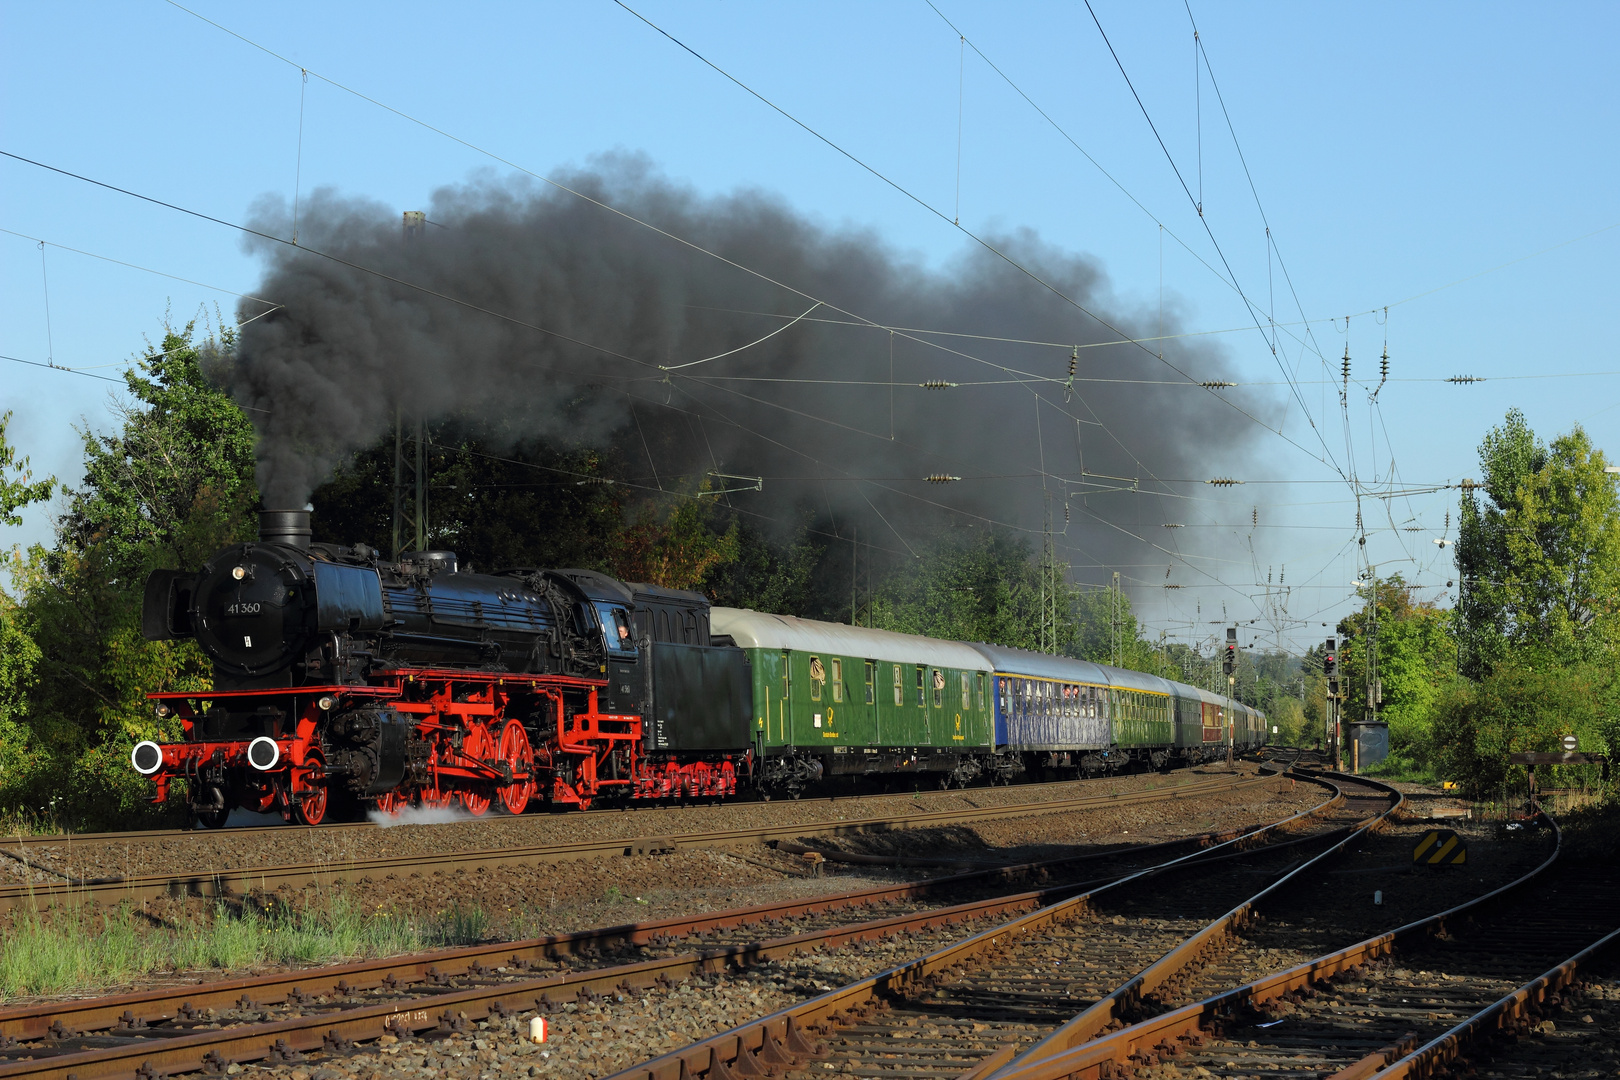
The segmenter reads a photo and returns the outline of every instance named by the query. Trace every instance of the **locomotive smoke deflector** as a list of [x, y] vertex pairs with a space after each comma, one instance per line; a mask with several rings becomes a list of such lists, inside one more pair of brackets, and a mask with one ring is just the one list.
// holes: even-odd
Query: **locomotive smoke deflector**
[[265, 510], [259, 514], [260, 542], [281, 544], [307, 550], [310, 545], [312, 534], [309, 510]]

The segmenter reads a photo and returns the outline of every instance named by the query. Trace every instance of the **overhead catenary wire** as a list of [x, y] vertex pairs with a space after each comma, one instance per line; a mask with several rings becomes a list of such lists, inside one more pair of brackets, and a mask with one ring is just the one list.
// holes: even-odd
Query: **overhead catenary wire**
[[[390, 112], [397, 112], [397, 110], [390, 110]], [[450, 136], [450, 138], [454, 138], [454, 136]], [[181, 6], [179, 5], [174, 5], [177, 6]], [[347, 89], [347, 87], [344, 88]], [[386, 108], [388, 107], [383, 107]]]
[[[418, 121], [411, 117], [409, 117], [399, 111], [388, 106], [384, 106], [379, 102], [375, 102], [374, 99], [366, 98], [366, 100], [371, 101], [390, 111], [396, 113], [394, 114], [404, 116], [408, 119], [412, 120], [412, 122], [423, 123], [420, 121]], [[263, 47], [257, 45], [257, 43], [252, 42], [245, 38], [240, 35], [236, 35], [233, 31], [227, 31], [225, 32], [231, 33], [236, 36], [249, 43], [254, 45], [256, 47], [263, 49]], [[621, 211], [618, 211], [610, 207], [604, 207], [612, 212], [621, 214], [622, 217], [627, 215], [623, 215]], [[470, 146], [473, 144], [468, 143], [464, 140], [457, 139], [455, 140], [462, 143]], [[189, 10], [184, 8], [178, 4], [173, 5], [182, 10]], [[428, 127], [433, 130], [437, 130], [439, 129], [434, 129], [429, 125], [423, 124], [424, 127]], [[487, 153], [487, 151], [483, 151], [479, 148], [474, 147], [474, 149], [479, 149], [479, 152]], [[263, 50], [272, 55], [277, 55], [272, 53], [268, 50]], [[284, 62], [288, 62], [283, 58], [278, 56], [278, 59], [282, 59]], [[211, 23], [213, 22], [210, 20], [203, 20]], [[453, 136], [447, 136], [453, 139], [456, 138]], [[441, 131], [440, 134], [448, 134]], [[1293, 440], [1286, 440], [1292, 443], [1293, 443]], [[357, 95], [364, 98], [364, 95]], [[216, 23], [212, 25], [218, 26], [218, 24]], [[551, 183], [548, 179], [546, 182]], [[1299, 446], [1295, 442], [1294, 445]], [[1207, 55], [1206, 57], [1206, 64], [1207, 62]], [[334, 85], [340, 85], [335, 83], [334, 83]], [[502, 159], [497, 158], [498, 161]], [[694, 246], [689, 244], [688, 244], [688, 246]], [[196, 16], [200, 18], [202, 16]], [[1211, 74], [1213, 78], [1213, 73], [1211, 73]], [[330, 82], [332, 80], [326, 80]], [[354, 91], [348, 91], [352, 93]], [[493, 157], [495, 155], [489, 155]], [[509, 161], [508, 164], [512, 164]], [[220, 27], [222, 29], [226, 28]], [[344, 89], [349, 89], [345, 87]], [[528, 171], [527, 169], [523, 171]], [[542, 177], [541, 179], [546, 179]], [[1266, 426], [1265, 424], [1261, 426]]]
[[[404, 112], [348, 87], [316, 72], [310, 72], [330, 84], [418, 125], [500, 162], [536, 178], [542, 182], [573, 195], [608, 212], [647, 228], [665, 237], [690, 249], [716, 259], [743, 272], [812, 300], [817, 299], [776, 279], [705, 248], [700, 245], [636, 217], [608, 204], [535, 172], [461, 138], [409, 115]], [[174, 0], [167, 0], [171, 5], [229, 34], [290, 66], [298, 67], [300, 71], [309, 70], [248, 38], [186, 8]], [[1009, 257], [970, 232], [963, 230], [965, 235], [969, 236], [1017, 269], [1042, 285], [1067, 302], [1074, 304], [1073, 300]], [[1251, 421], [1266, 430], [1273, 431], [1269, 426], [1229, 399], [1222, 398], [1223, 403], [1234, 409]], [[741, 82], [723, 71], [685, 46], [680, 46], [738, 85], [747, 89]], [[638, 14], [635, 16], [678, 44], [682, 44], [672, 37]], [[1182, 371], [1174, 365], [1161, 360], [1184, 377], [1190, 379], [1186, 372]], [[831, 309], [856, 317], [852, 312], [827, 304]], [[1282, 436], [1286, 441], [1302, 450], [1298, 443], [1286, 436]], [[863, 168], [881, 177], [880, 173], [861, 162]], [[921, 205], [928, 205], [908, 192], [909, 197]], [[789, 116], [795, 123], [809, 131], [808, 126]], [[815, 136], [830, 145], [835, 145], [819, 134]], [[900, 190], [904, 190], [885, 177], [885, 181]], [[620, 6], [633, 14], [637, 14], [621, 2]], [[765, 102], [763, 97], [751, 90], [747, 91]], [[852, 160], [857, 160], [846, 151], [839, 150]], [[936, 343], [922, 342], [932, 347], [940, 348]], [[980, 358], [967, 357], [981, 363], [987, 363]], [[773, 105], [772, 108], [786, 116], [784, 111]], [[968, 356], [955, 350], [947, 350], [958, 355]], [[932, 212], [941, 217], [938, 210], [929, 207]], [[1122, 333], [1116, 328], [1108, 326], [1117, 334]], [[878, 325], [875, 321], [865, 320], [872, 325]], [[1142, 346], [1143, 350], [1152, 355], [1151, 351]], [[1085, 312], [1092, 317], [1097, 318], [1093, 313]], [[1116, 442], [1120, 441], [1114, 436]]]
[[1, 233], [76, 254], [207, 289], [273, 306], [280, 306], [271, 301], [263, 298], [158, 270], [149, 267], [59, 243], [10, 229], [0, 227]]

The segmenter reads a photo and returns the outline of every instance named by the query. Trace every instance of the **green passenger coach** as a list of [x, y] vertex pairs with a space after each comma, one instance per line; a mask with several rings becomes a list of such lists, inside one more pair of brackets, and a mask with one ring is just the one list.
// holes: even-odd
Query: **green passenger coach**
[[715, 606], [710, 612], [714, 643], [732, 642], [748, 656], [754, 712], [752, 736], [757, 784], [792, 795], [825, 775], [912, 774], [943, 787], [1006, 771], [995, 758], [992, 670], [985, 658], [968, 645], [893, 632]]
[[1175, 685], [1159, 677], [1129, 670], [1110, 668], [1110, 699], [1114, 745], [1120, 749], [1146, 751], [1153, 768], [1163, 767], [1175, 742], [1172, 693]]

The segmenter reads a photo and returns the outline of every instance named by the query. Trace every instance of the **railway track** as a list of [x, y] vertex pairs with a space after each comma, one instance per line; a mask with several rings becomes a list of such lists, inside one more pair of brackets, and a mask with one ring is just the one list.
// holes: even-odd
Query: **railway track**
[[[1343, 777], [1334, 780], [1346, 797], [1336, 812], [1341, 828], [1308, 844], [1258, 850], [1225, 875], [1202, 873], [1209, 859], [1178, 860], [1041, 907], [945, 948], [616, 1074], [614, 1080], [723, 1080], [801, 1066], [825, 1077], [986, 1075], [1025, 1052], [1071, 1036], [1077, 1011], [1082, 1029], [1120, 1024], [1197, 968], [1240, 927], [1260, 899], [1390, 817], [1404, 801], [1398, 792]], [[1142, 959], [1162, 957], [1143, 971]]]
[[359, 860], [327, 861], [227, 870], [193, 868], [184, 873], [82, 878], [66, 876], [42, 882], [0, 887], [0, 911], [53, 904], [60, 901], [114, 903], [172, 895], [212, 897], [240, 896], [256, 890], [271, 891], [281, 887], [328, 886], [346, 881], [357, 882], [429, 869], [444, 872], [502, 866], [542, 865], [594, 857], [663, 854], [683, 849], [725, 847], [859, 833], [922, 828], [1113, 807], [1133, 806], [1247, 789], [1276, 781], [1281, 772], [1252, 775], [1220, 776], [1171, 787], [1115, 795], [1093, 794], [1044, 801], [867, 818], [584, 841]]
[[1530, 1027], [1584, 967], [1618, 943], [1620, 875], [1613, 867], [1563, 866], [1557, 845], [1547, 860], [1512, 884], [1433, 915], [1046, 1056], [1033, 1053], [996, 1074], [998, 1080], [1051, 1080], [1062, 1077], [1117, 1077], [1166, 1061], [1201, 1076], [1232, 1077], [1287, 1070], [1340, 1080], [1428, 1077], [1446, 1069], [1470, 1072], [1465, 1056], [1492, 1040], [1512, 1039]]
[[[29, 845], [51, 845], [113, 843], [218, 836], [286, 835], [296, 832], [366, 831], [389, 827], [369, 818], [362, 821], [329, 821], [315, 827], [291, 823], [232, 826], [217, 830], [201, 827], [103, 832], [39, 834], [26, 839]], [[716, 801], [700, 799], [685, 803], [674, 800], [646, 800], [587, 810], [535, 811], [521, 815], [493, 813], [477, 820], [493, 829], [531, 817], [545, 817], [549, 813], [577, 819], [666, 810], [682, 805], [701, 806]], [[799, 798], [791, 801], [794, 806], [845, 806], [908, 794], [904, 792], [886, 791]], [[1131, 774], [1119, 774], [1089, 778], [1012, 784], [1014, 790], [1032, 793], [1116, 781]], [[1298, 763], [1302, 752], [1287, 748], [1245, 756], [1243, 760], [1286, 768]], [[742, 805], [754, 800], [739, 798], [725, 800], [726, 805]], [[1190, 767], [1172, 771], [1169, 776], [1190, 773]], [[986, 787], [954, 789], [958, 791], [990, 790]], [[772, 800], [756, 800], [763, 805]]]
[[[323, 1047], [336, 1052], [354, 1041], [394, 1033], [456, 1031], [473, 1018], [556, 1007], [640, 987], [763, 963], [809, 950], [901, 940], [926, 928], [997, 920], [1068, 896], [1086, 885], [1067, 884], [1008, 894], [1006, 886], [1022, 877], [1059, 872], [1114, 880], [1178, 847], [1214, 845], [1170, 861], [1249, 857], [1233, 851], [1258, 837], [1339, 806], [1337, 796], [1302, 814], [1240, 835], [1207, 836], [796, 902], [502, 945], [114, 998], [0, 1010], [0, 1077], [105, 1078], [221, 1067], [227, 1061], [283, 1058]], [[1276, 850], [1285, 853], [1321, 839], [1280, 840]], [[764, 926], [776, 935], [761, 941], [756, 930]], [[838, 912], [856, 912], [860, 921], [837, 917]]]

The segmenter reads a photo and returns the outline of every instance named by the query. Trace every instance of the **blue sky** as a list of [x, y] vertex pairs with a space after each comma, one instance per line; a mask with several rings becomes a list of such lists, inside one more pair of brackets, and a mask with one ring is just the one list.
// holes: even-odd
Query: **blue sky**
[[[1609, 449], [1620, 421], [1620, 361], [1604, 321], [1620, 283], [1616, 198], [1619, 77], [1611, 52], [1620, 17], [1614, 5], [1192, 5], [1210, 65], [1200, 76], [1186, 7], [1093, 0], [1097, 17], [1221, 247], [1218, 254], [1084, 5], [632, 3], [631, 7], [946, 216], [937, 216], [775, 113], [610, 0], [572, 4], [186, 5], [282, 57], [278, 59], [161, 0], [115, 5], [0, 3], [0, 148], [231, 221], [245, 221], [256, 200], [329, 187], [403, 209], [424, 206], [435, 187], [511, 167], [333, 86], [329, 79], [542, 175], [617, 149], [646, 153], [667, 175], [706, 193], [763, 188], [826, 225], [866, 228], [925, 265], [947, 265], [971, 244], [948, 218], [976, 232], [1031, 227], [1048, 242], [1100, 261], [1120, 309], [1157, 312], [1161, 288], [1186, 325], [1215, 335], [1245, 381], [1278, 380], [1278, 366], [1240, 296], [1215, 273], [1223, 252], [1248, 299], [1289, 327], [1283, 338], [1300, 396], [1280, 424], [1306, 451], [1268, 435], [1254, 476], [1291, 482], [1198, 492], [1202, 534], [1223, 544], [1222, 584], [1167, 592], [1140, 575], [1133, 595], [1149, 628], [1196, 640], [1223, 618], [1256, 620], [1265, 640], [1304, 647], [1353, 602], [1355, 501], [1309, 427], [1368, 484], [1439, 485], [1475, 475], [1479, 437], [1515, 404], [1545, 436], [1582, 422]], [[2, 158], [0, 162], [0, 354], [111, 374], [161, 326], [254, 291], [261, 269], [231, 230]], [[73, 425], [109, 425], [108, 382], [0, 361], [0, 409], [15, 411], [10, 434], [39, 470], [72, 479], [80, 456]], [[1456, 491], [1362, 500], [1370, 560], [1445, 594], [1450, 554], [1434, 546]], [[1357, 381], [1368, 379], [1387, 338], [1393, 369], [1375, 411], [1353, 386], [1347, 427], [1327, 379], [1347, 341]], [[37, 509], [3, 544], [47, 536], [47, 514]], [[1096, 161], [1088, 160], [986, 63], [987, 57]], [[68, 247], [165, 272], [211, 289], [77, 254]], [[1240, 162], [1209, 76], [1212, 72], [1242, 148]], [[1271, 259], [1250, 176], [1276, 244]], [[1263, 582], [1286, 565], [1287, 595]], [[1438, 381], [1458, 374], [1489, 379], [1466, 387]]]

